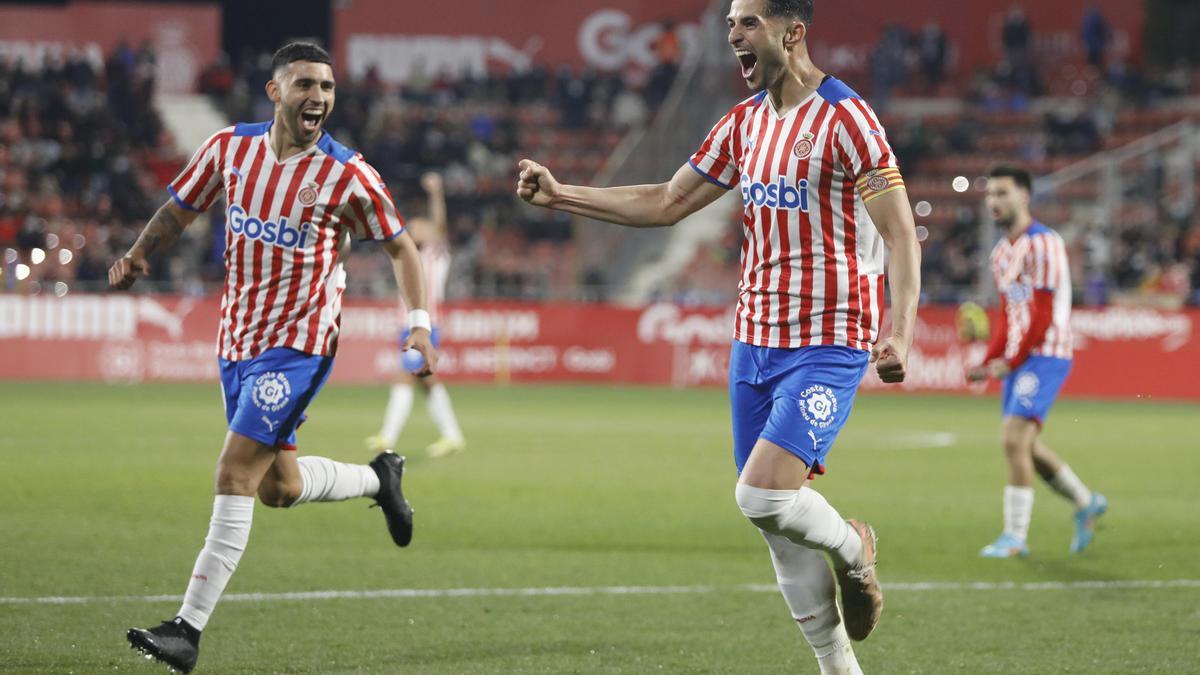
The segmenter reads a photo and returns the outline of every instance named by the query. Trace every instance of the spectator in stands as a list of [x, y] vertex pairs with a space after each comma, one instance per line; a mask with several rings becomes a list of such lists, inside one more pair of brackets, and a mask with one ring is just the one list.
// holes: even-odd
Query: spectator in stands
[[1028, 62], [1030, 58], [1030, 53], [1032, 30], [1023, 8], [1019, 5], [1014, 5], [1010, 9], [1002, 26], [1001, 40], [1004, 50], [1004, 55], [1006, 59], [1015, 64]]
[[870, 63], [873, 95], [871, 103], [874, 109], [879, 112], [886, 112], [893, 90], [904, 84], [907, 78], [907, 59], [909, 36], [903, 27], [893, 24], [886, 29], [880, 41], [872, 52]]
[[948, 53], [948, 45], [945, 33], [936, 21], [927, 22], [916, 39], [916, 49], [918, 61], [925, 80], [927, 91], [930, 95], [937, 95], [946, 72]]
[[1108, 23], [1101, 11], [1096, 5], [1092, 5], [1084, 14], [1081, 27], [1081, 36], [1085, 51], [1088, 64], [1096, 68], [1104, 69], [1106, 53], [1111, 42], [1112, 34]]

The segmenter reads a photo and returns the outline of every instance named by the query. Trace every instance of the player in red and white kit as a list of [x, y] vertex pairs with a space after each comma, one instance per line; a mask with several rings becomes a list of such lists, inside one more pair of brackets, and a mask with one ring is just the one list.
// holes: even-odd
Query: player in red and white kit
[[[814, 473], [823, 473], [825, 457], [847, 418], [870, 359], [885, 383], [904, 380], [919, 294], [919, 246], [903, 180], [884, 131], [870, 107], [845, 84], [819, 71], [809, 58], [806, 40], [813, 13], [813, 0], [734, 0], [728, 16], [729, 38], [749, 88], [762, 91], [734, 107], [717, 124], [696, 153], [667, 183], [601, 189], [559, 184], [545, 166], [522, 159], [516, 193], [529, 203], [632, 227], [671, 226], [736, 187], [742, 195], [744, 238], [730, 374], [737, 504], [768, 542], [781, 590], [823, 673], [860, 673], [849, 639], [863, 640], [874, 629], [882, 610], [882, 594], [875, 571], [875, 535], [866, 523], [847, 521], [808, 483]], [[892, 335], [881, 336], [885, 266], [891, 280]], [[834, 578], [823, 552], [828, 553], [842, 591], [844, 622], [836, 604]]]
[[987, 204], [997, 224], [1006, 231], [991, 253], [990, 262], [1000, 301], [1000, 318], [983, 362], [967, 372], [968, 380], [981, 381], [990, 376], [1003, 381], [1002, 408], [1003, 419], [1002, 440], [1010, 474], [1003, 496], [1003, 533], [980, 551], [984, 558], [1003, 558], [1028, 555], [1027, 536], [1034, 502], [1033, 475], [1035, 470], [1055, 491], [1075, 504], [1075, 532], [1068, 550], [1080, 553], [1092, 540], [1095, 521], [1107, 510], [1107, 498], [1088, 489], [1067, 464], [1041, 440], [1041, 430], [1058, 393], [1070, 372], [1072, 355], [1070, 270], [1062, 236], [1033, 218], [1030, 211], [1032, 175], [1022, 168], [1000, 166], [992, 170], [988, 181]]
[[412, 512], [401, 491], [404, 458], [383, 452], [368, 465], [350, 465], [314, 456], [296, 457], [296, 430], [329, 373], [337, 346], [343, 273], [339, 261], [339, 246], [345, 235], [382, 242], [411, 313], [409, 346], [424, 355], [428, 374], [438, 362], [431, 340], [419, 254], [378, 173], [358, 154], [335, 142], [322, 128], [335, 103], [334, 82], [330, 56], [314, 44], [292, 43], [276, 51], [266, 93], [276, 107], [273, 122], [241, 124], [218, 131], [202, 146], [168, 189], [171, 197], [156, 213], [128, 253], [110, 267], [109, 280], [113, 288], [126, 289], [149, 271], [147, 258], [173, 244], [186, 226], [224, 194], [227, 204], [225, 242], [226, 278], [217, 348], [229, 432], [217, 463], [214, 507], [210, 526], [177, 617], [150, 629], [129, 629], [130, 646], [185, 673], [196, 665], [200, 635], [247, 545], [256, 496], [273, 508], [362, 497], [374, 498], [383, 511], [394, 543], [404, 547], [412, 538]]
[[[419, 351], [401, 351], [399, 372], [389, 391], [389, 398], [379, 433], [366, 439], [367, 448], [375, 450], [393, 449], [413, 407], [414, 389], [418, 387], [425, 393], [427, 410], [439, 433], [439, 438], [427, 447], [427, 455], [437, 458], [464, 451], [466, 444], [446, 386], [435, 374], [420, 378], [413, 375], [425, 365]], [[425, 217], [411, 218], [407, 228], [420, 250], [429, 310], [433, 327], [432, 340], [435, 347], [439, 346], [440, 309], [449, 275], [451, 259], [444, 187], [441, 176], [433, 171], [421, 176], [421, 185], [428, 198], [428, 212]], [[400, 333], [401, 344], [407, 339], [409, 330], [407, 326]]]

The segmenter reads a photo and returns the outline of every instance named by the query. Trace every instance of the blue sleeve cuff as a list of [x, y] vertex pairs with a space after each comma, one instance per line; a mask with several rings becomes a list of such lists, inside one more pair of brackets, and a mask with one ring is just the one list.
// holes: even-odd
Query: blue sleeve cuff
[[189, 211], [200, 213], [201, 210], [191, 205], [182, 199], [171, 186], [167, 186], [167, 190], [175, 202], [182, 208]]
[[358, 238], [357, 241], [362, 242], [373, 242], [377, 243], [382, 242], [392, 241], [406, 231], [407, 227], [401, 227], [400, 229], [393, 233], [391, 235], [381, 239], [367, 238]]
[[724, 183], [710, 176], [696, 165], [694, 161], [689, 160], [689, 165], [706, 180], [724, 189], [728, 190], [733, 189], [733, 185]]

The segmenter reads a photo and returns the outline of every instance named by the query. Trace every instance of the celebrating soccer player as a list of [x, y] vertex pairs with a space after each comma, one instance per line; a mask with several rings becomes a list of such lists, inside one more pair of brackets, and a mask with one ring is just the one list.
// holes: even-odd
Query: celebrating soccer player
[[1032, 218], [1030, 210], [1032, 176], [1022, 168], [998, 166], [990, 172], [986, 201], [996, 223], [1006, 231], [991, 252], [990, 263], [1000, 300], [999, 324], [994, 330], [984, 362], [967, 371], [968, 380], [981, 381], [991, 377], [1003, 380], [1002, 409], [1003, 418], [1002, 441], [1010, 473], [1003, 497], [1003, 532], [994, 542], [982, 548], [981, 555], [992, 559], [1028, 555], [1026, 540], [1034, 501], [1032, 484], [1034, 469], [1055, 491], [1075, 504], [1075, 531], [1069, 550], [1081, 552], [1092, 540], [1095, 521], [1108, 509], [1104, 495], [1090, 491], [1066, 464], [1040, 438], [1042, 426], [1071, 368], [1072, 340], [1070, 329], [1071, 293], [1070, 273], [1064, 242], [1059, 234]]
[[[845, 520], [808, 482], [823, 471], [826, 456], [850, 414], [857, 388], [871, 360], [884, 382], [901, 382], [905, 376], [919, 293], [919, 249], [904, 183], [884, 130], [870, 107], [844, 83], [820, 71], [808, 57], [807, 38], [813, 15], [813, 0], [734, 0], [728, 16], [729, 39], [747, 85], [758, 93], [734, 107], [716, 125], [692, 157], [667, 183], [601, 189], [560, 184], [544, 165], [522, 159], [516, 193], [529, 203], [631, 227], [671, 226], [730, 190], [739, 189], [744, 207], [739, 294], [731, 353], [730, 381], [737, 502], [745, 516], [760, 529], [767, 542], [785, 600], [816, 655], [822, 673], [860, 673], [849, 639], [864, 640], [877, 624], [882, 610], [882, 592], [875, 572], [876, 542], [873, 529], [863, 521]], [[891, 335], [880, 336], [886, 266], [890, 277], [892, 305]], [[823, 553], [828, 553], [841, 589], [843, 618], [836, 605], [834, 579]]]
[[113, 288], [126, 289], [149, 272], [147, 257], [172, 245], [186, 226], [224, 194], [228, 205], [225, 239], [226, 278], [218, 339], [219, 364], [229, 431], [217, 463], [216, 494], [207, 538], [194, 567], [178, 616], [150, 629], [129, 629], [128, 640], [134, 648], [186, 674], [196, 665], [200, 637], [247, 544], [256, 493], [267, 506], [279, 507], [372, 496], [382, 509], [393, 542], [404, 547], [412, 538], [412, 512], [401, 491], [404, 458], [389, 452], [380, 453], [369, 465], [351, 465], [311, 456], [296, 458], [296, 430], [331, 370], [339, 329], [341, 290], [339, 243], [347, 232], [360, 239], [381, 241], [408, 306], [410, 331], [406, 346], [423, 354], [426, 374], [436, 369], [437, 357], [431, 342], [419, 254], [379, 174], [357, 153], [337, 143], [322, 128], [334, 106], [335, 86], [330, 56], [315, 44], [291, 43], [276, 51], [266, 92], [275, 107], [273, 122], [229, 126], [210, 137], [168, 188], [171, 197], [152, 218], [128, 253], [111, 266], [108, 280]]

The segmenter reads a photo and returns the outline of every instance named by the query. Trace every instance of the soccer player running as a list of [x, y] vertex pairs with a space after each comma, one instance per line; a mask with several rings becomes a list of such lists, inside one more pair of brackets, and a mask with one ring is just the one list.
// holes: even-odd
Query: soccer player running
[[[761, 91], [728, 111], [691, 158], [667, 183], [601, 189], [559, 184], [545, 166], [522, 159], [517, 192], [526, 202], [631, 227], [670, 226], [738, 186], [744, 203], [739, 295], [731, 353], [730, 386], [738, 506], [767, 539], [782, 595], [815, 654], [822, 673], [861, 673], [849, 641], [865, 639], [879, 622], [883, 595], [875, 572], [876, 540], [869, 524], [843, 518], [808, 482], [824, 470], [825, 457], [850, 413], [857, 388], [871, 360], [885, 383], [904, 380], [918, 302], [920, 252], [906, 190], [885, 133], [869, 106], [844, 83], [820, 71], [810, 60], [806, 40], [813, 15], [813, 0], [734, 0], [728, 16], [729, 39], [749, 89]], [[892, 333], [881, 338], [885, 267], [891, 278]], [[843, 616], [839, 615], [827, 553], [841, 587]]]
[[1034, 502], [1033, 475], [1035, 470], [1055, 491], [1075, 504], [1075, 528], [1069, 551], [1080, 552], [1092, 541], [1095, 521], [1108, 509], [1105, 497], [1088, 489], [1065, 462], [1040, 439], [1041, 430], [1050, 409], [1071, 368], [1072, 340], [1069, 323], [1072, 299], [1069, 267], [1064, 242], [1056, 232], [1032, 218], [1030, 210], [1032, 176], [1026, 169], [998, 166], [990, 172], [986, 201], [996, 223], [1007, 231], [991, 252], [990, 263], [1002, 307], [983, 363], [968, 370], [969, 381], [983, 381], [990, 376], [1003, 381], [1002, 406], [1002, 442], [1008, 465], [1008, 482], [1003, 495], [1003, 533], [980, 551], [984, 558], [1005, 558], [1029, 554], [1026, 542]]
[[404, 458], [382, 452], [368, 465], [352, 465], [312, 456], [296, 458], [296, 430], [331, 370], [339, 331], [341, 286], [339, 244], [346, 232], [361, 239], [381, 241], [412, 314], [408, 346], [424, 354], [427, 374], [436, 368], [437, 356], [431, 342], [419, 254], [378, 173], [357, 153], [339, 144], [321, 129], [335, 105], [335, 84], [329, 55], [315, 44], [291, 43], [276, 51], [266, 93], [275, 106], [273, 122], [229, 126], [210, 137], [168, 188], [170, 197], [151, 219], [131, 249], [109, 269], [109, 283], [124, 290], [150, 271], [146, 258], [171, 246], [190, 223], [223, 193], [228, 203], [226, 233], [226, 277], [218, 338], [218, 357], [228, 429], [217, 465], [212, 519], [177, 616], [152, 628], [128, 630], [130, 646], [174, 668], [188, 673], [196, 665], [200, 636], [247, 546], [256, 495], [272, 508], [371, 496], [382, 509], [393, 542], [404, 547], [412, 538], [412, 512], [401, 491]]
[[[413, 374], [425, 366], [421, 354], [413, 349], [400, 353], [400, 371], [391, 388], [380, 433], [365, 440], [369, 449], [380, 450], [394, 447], [412, 409], [414, 386], [419, 386], [426, 395], [428, 413], [439, 430], [439, 438], [426, 449], [428, 455], [437, 458], [465, 450], [465, 441], [445, 385], [434, 374], [419, 378]], [[434, 346], [438, 346], [439, 311], [449, 273], [451, 258], [443, 181], [439, 173], [429, 172], [421, 176], [421, 184], [429, 200], [427, 217], [409, 219], [407, 228], [420, 251], [428, 300], [428, 309], [433, 326], [432, 339]], [[409, 330], [406, 326], [399, 336], [402, 344], [408, 339]]]

